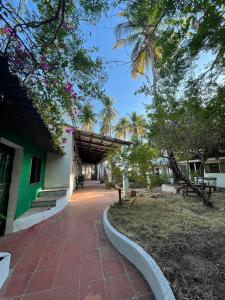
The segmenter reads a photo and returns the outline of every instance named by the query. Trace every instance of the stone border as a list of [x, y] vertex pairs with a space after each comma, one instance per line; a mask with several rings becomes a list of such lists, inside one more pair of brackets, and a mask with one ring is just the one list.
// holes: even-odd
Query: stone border
[[116, 249], [128, 259], [132, 263], [133, 263], [142, 274], [148, 283], [155, 296], [156, 300], [175, 300], [175, 297], [173, 293], [169, 283], [165, 277], [161, 270], [153, 258], [141, 247], [116, 230], [110, 223], [107, 216], [109, 207], [104, 210], [103, 217], [103, 223], [106, 234]]
[[67, 191], [67, 195], [64, 197], [56, 200], [56, 206], [53, 207], [47, 210], [44, 210], [40, 212], [35, 213], [30, 215], [24, 216], [23, 215], [14, 221], [13, 226], [13, 232], [17, 232], [17, 231], [25, 229], [37, 224], [45, 220], [63, 210], [68, 203], [69, 197], [68, 193]]
[[9, 270], [11, 254], [7, 252], [0, 252], [0, 258], [4, 258], [1, 260], [0, 261], [0, 289], [1, 289], [7, 278], [9, 274]]

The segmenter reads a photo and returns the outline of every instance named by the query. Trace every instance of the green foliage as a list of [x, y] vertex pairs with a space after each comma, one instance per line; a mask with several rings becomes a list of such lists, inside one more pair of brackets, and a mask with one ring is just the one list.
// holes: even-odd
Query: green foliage
[[111, 182], [106, 181], [105, 183], [105, 187], [108, 189], [115, 188], [115, 184]]
[[153, 94], [156, 95], [156, 80], [155, 62], [161, 55], [161, 49], [156, 45], [155, 38], [155, 32], [154, 28], [157, 21], [157, 17], [156, 10], [150, 11], [151, 5], [146, 6], [147, 1], [138, 1], [139, 5], [133, 5], [134, 3], [129, 6], [120, 15], [125, 18], [124, 22], [117, 25], [115, 32], [116, 37], [117, 41], [115, 45], [114, 44], [114, 49], [118, 48], [122, 46], [128, 45], [132, 46], [131, 57], [131, 73], [133, 78], [136, 79], [140, 75], [148, 74], [149, 65], [152, 71], [153, 90]]
[[130, 139], [142, 139], [145, 133], [145, 128], [146, 126], [144, 118], [142, 115], [139, 115], [135, 112], [131, 112], [131, 113], [126, 116], [128, 117], [123, 117], [119, 119], [118, 123], [114, 126], [114, 130], [115, 136], [119, 138], [123, 138], [125, 140], [129, 138]]
[[101, 121], [101, 126], [100, 131], [102, 134], [112, 136], [112, 127], [113, 127], [112, 123], [115, 118], [116, 118], [117, 114], [117, 112], [114, 107], [114, 104], [116, 100], [107, 96], [105, 96], [102, 100], [103, 108], [100, 112], [99, 114]]
[[144, 136], [145, 130], [145, 121], [142, 115], [138, 115], [136, 112], [132, 112], [128, 115], [129, 121], [128, 130], [132, 138], [142, 138]]
[[130, 148], [130, 149], [128, 157], [128, 163], [130, 168], [129, 171], [129, 178], [131, 182], [135, 182], [140, 184], [145, 187], [147, 186], [149, 174], [153, 171], [153, 167], [151, 161], [152, 159], [156, 158], [156, 151], [147, 144], [137, 140], [135, 144], [134, 142]]
[[82, 108], [80, 118], [79, 116], [79, 121], [83, 130], [88, 131], [93, 131], [94, 124], [96, 120], [96, 116], [91, 105], [92, 104], [85, 104]]
[[106, 78], [101, 59], [97, 57], [93, 60], [93, 54], [97, 49], [86, 49], [84, 46], [84, 40], [81, 29], [82, 22], [95, 24], [98, 20], [103, 12], [108, 8], [108, 3], [104, 0], [89, 1], [85, 0], [76, 1], [54, 0], [31, 0], [28, 6], [27, 1], [12, 1], [7, 0], [0, 3], [1, 16], [0, 39], [0, 55], [8, 55], [9, 61], [11, 71], [18, 76], [21, 82], [25, 87], [56, 141], [62, 132], [63, 117], [65, 114], [75, 121], [83, 105], [84, 101], [89, 101], [92, 99], [101, 99], [105, 96], [103, 88]]
[[126, 140], [128, 132], [129, 126], [129, 122], [127, 118], [125, 117], [121, 117], [118, 122], [114, 127], [114, 132], [116, 137], [119, 138], [124, 138], [122, 139]]
[[143, 187], [147, 187], [148, 178], [149, 174], [153, 172], [153, 167], [151, 162], [156, 156], [156, 151], [147, 144], [139, 140], [135, 140], [132, 145], [127, 148], [123, 149], [119, 148], [112, 149], [108, 154], [108, 158], [111, 162], [112, 168], [112, 172], [115, 183], [122, 183], [122, 176], [124, 169], [124, 164], [127, 164], [128, 168], [128, 173], [127, 175], [131, 183], [136, 186], [137, 185]]
[[150, 188], [154, 188], [155, 187], [160, 186], [165, 183], [168, 183], [168, 177], [166, 175], [162, 174], [150, 174]]
[[6, 217], [2, 214], [0, 212], [0, 220], [6, 220]]
[[160, 152], [165, 154], [165, 150], [174, 152], [177, 158], [184, 160], [188, 160], [194, 157], [198, 158], [202, 161], [206, 160], [211, 155], [219, 155], [220, 151], [222, 153], [225, 146], [225, 128], [223, 120], [225, 112], [216, 104], [220, 103], [220, 95], [215, 95], [208, 104], [201, 103], [200, 99], [193, 99], [187, 98], [182, 101], [170, 100], [162, 103], [155, 108], [148, 114], [149, 120], [149, 132], [148, 136], [152, 143], [157, 146]]
[[122, 171], [120, 167], [114, 164], [112, 167], [112, 175], [113, 181], [115, 184], [116, 185], [122, 185], [123, 178]]
[[[170, 93], [181, 97], [191, 91], [197, 86], [202, 94], [209, 95], [223, 84], [221, 79], [224, 78], [225, 58], [224, 36], [225, 34], [225, 13], [223, 1], [217, 0], [211, 0], [207, 1], [203, 0], [196, 1], [192, 0], [178, 2], [174, 0], [170, 1], [166, 0], [159, 1], [153, 0], [136, 0], [130, 2], [127, 6], [125, 11], [127, 16], [142, 26], [148, 22], [152, 24], [151, 30], [154, 37], [154, 44], [156, 48], [160, 49], [160, 56], [155, 61], [155, 66], [158, 86], [157, 91], [166, 96]], [[199, 57], [207, 58], [204, 66], [201, 62], [201, 69], [197, 68], [199, 64]], [[141, 90], [149, 92], [144, 84]]]

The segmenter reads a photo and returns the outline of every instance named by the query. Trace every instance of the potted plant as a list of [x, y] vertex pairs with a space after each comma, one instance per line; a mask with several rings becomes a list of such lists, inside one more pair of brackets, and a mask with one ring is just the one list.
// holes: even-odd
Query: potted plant
[[[0, 289], [1, 289], [9, 274], [10, 259], [11, 257], [10, 253], [4, 252], [0, 252]], [[4, 215], [0, 214], [0, 222], [1, 220], [5, 221], [6, 219]]]

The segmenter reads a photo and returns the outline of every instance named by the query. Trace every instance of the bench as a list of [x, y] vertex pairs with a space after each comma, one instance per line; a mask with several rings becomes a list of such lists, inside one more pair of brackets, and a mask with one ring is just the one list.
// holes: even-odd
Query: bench
[[81, 186], [83, 190], [84, 178], [84, 176], [82, 175], [77, 177], [76, 178], [76, 188], [77, 190], [79, 186]]

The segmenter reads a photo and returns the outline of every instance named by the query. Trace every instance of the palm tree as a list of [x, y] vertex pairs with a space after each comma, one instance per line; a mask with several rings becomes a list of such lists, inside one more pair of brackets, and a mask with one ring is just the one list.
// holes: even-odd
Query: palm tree
[[85, 104], [83, 107], [81, 112], [80, 123], [83, 130], [90, 131], [90, 132], [94, 130], [93, 129], [96, 119], [96, 115], [93, 110], [93, 107], [89, 104]]
[[127, 116], [129, 116], [129, 124], [128, 129], [129, 127], [129, 133], [134, 137], [143, 136], [145, 131], [145, 122], [142, 116], [137, 114], [136, 112], [133, 112]]
[[155, 39], [155, 31], [156, 27], [154, 18], [146, 17], [144, 21], [138, 22], [130, 19], [123, 13], [122, 16], [126, 17], [127, 21], [116, 26], [115, 33], [117, 41], [113, 48], [115, 49], [125, 45], [133, 45], [133, 49], [131, 53], [131, 58], [132, 76], [135, 80], [138, 75], [144, 75], [145, 71], [148, 71], [148, 68], [151, 64], [152, 75], [153, 91], [153, 95], [156, 96], [156, 79], [155, 60], [161, 58], [161, 53], [160, 48], [156, 46]]
[[128, 117], [123, 117], [121, 118], [120, 118], [118, 122], [115, 126], [114, 128], [115, 136], [119, 138], [123, 138], [125, 141], [126, 139], [129, 127], [129, 122], [127, 118]]
[[110, 138], [112, 135], [112, 123], [116, 116], [117, 116], [117, 112], [114, 108], [113, 106], [115, 102], [115, 99], [107, 96], [102, 100], [103, 105], [103, 109], [101, 110], [99, 114], [101, 119], [101, 125], [100, 132], [103, 134], [109, 134]]

